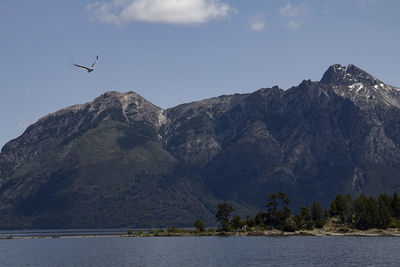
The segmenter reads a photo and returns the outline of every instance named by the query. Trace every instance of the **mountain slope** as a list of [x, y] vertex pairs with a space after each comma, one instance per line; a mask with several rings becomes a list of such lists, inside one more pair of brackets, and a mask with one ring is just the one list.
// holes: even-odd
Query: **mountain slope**
[[166, 120], [162, 115], [163, 111], [132, 92], [124, 94], [113, 92], [109, 92], [96, 99], [93, 103], [71, 107], [45, 117], [27, 129], [21, 137], [8, 143], [1, 152], [2, 171], [0, 192], [1, 196], [2, 227], [55, 228], [144, 226], [187, 225], [192, 223], [194, 214], [206, 218], [212, 218], [212, 211], [217, 203], [213, 196], [201, 191], [208, 191], [193, 175], [188, 180], [184, 166], [165, 150], [158, 130]]
[[306, 81], [285, 91], [277, 87], [261, 89], [250, 94], [227, 95], [181, 105], [164, 111], [133, 92], [124, 93], [108, 92], [89, 103], [70, 107], [44, 117], [30, 127], [19, 137], [5, 144], [0, 155], [0, 228], [50, 228], [176, 226], [191, 225], [196, 218], [201, 218], [211, 225], [214, 221], [213, 214], [218, 203], [224, 201], [232, 202], [240, 215], [250, 214], [265, 207], [266, 195], [282, 190], [289, 194], [294, 208], [317, 199], [326, 205], [337, 193], [349, 193], [357, 196], [361, 192], [372, 195], [400, 190], [400, 89], [386, 84], [353, 65], [346, 66], [332, 65], [318, 82]]

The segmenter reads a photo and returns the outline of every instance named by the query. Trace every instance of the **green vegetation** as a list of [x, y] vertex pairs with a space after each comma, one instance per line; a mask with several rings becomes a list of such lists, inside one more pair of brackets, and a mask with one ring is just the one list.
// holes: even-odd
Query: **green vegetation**
[[194, 227], [195, 227], [197, 232], [205, 232], [205, 226], [203, 221], [199, 219], [197, 219], [194, 223]]
[[[9, 182], [9, 186], [16, 186], [24, 183], [29, 188], [30, 180], [35, 181], [35, 188], [21, 190], [30, 193], [16, 202], [15, 212], [1, 210], [0, 223], [3, 229], [14, 228], [20, 229], [31, 228], [85, 228], [164, 227], [159, 218], [164, 218], [166, 225], [191, 225], [198, 215], [207, 225], [213, 222], [214, 210], [203, 209], [205, 207], [215, 207], [218, 202], [214, 197], [205, 195], [206, 188], [200, 183], [187, 178], [194, 171], [181, 164], [167, 151], [162, 143], [155, 137], [151, 127], [143, 123], [136, 122], [133, 126], [113, 118], [97, 122], [96, 126], [81, 133], [79, 138], [70, 140], [67, 145], [58, 147], [57, 152], [41, 153], [40, 162], [54, 162], [50, 165], [43, 167], [36, 161], [31, 163], [38, 167], [22, 164], [31, 171], [20, 170], [17, 177]], [[44, 180], [35, 180], [41, 175], [48, 177]], [[161, 203], [155, 209], [154, 203]], [[23, 195], [15, 191], [15, 195]], [[141, 143], [136, 143], [137, 138]], [[2, 185], [2, 190], [7, 188]]]
[[328, 221], [337, 225], [337, 231], [348, 231], [345, 229], [350, 229], [366, 230], [374, 228], [380, 229], [395, 228], [400, 228], [400, 197], [397, 192], [390, 196], [387, 194], [381, 194], [377, 199], [373, 197], [367, 197], [363, 194], [354, 200], [350, 195], [344, 195], [338, 194], [331, 202], [329, 209], [325, 209], [319, 202], [315, 201], [309, 207], [305, 206], [301, 206], [297, 213], [293, 215], [289, 207], [290, 201], [289, 197], [282, 192], [272, 194], [267, 197], [266, 211], [259, 211], [254, 218], [247, 216], [245, 220], [238, 215], [233, 216], [232, 213], [236, 210], [233, 206], [227, 203], [220, 203], [217, 207], [217, 211], [215, 215], [216, 220], [220, 223], [220, 227], [216, 231], [213, 227], [206, 230], [204, 222], [200, 219], [196, 219], [193, 225], [196, 230], [189, 230], [168, 226], [165, 232], [163, 229], [153, 230], [148, 230], [146, 234], [142, 231], [127, 230], [127, 236], [168, 236], [201, 235], [230, 235], [225, 232], [241, 232], [245, 234], [251, 232], [269, 230], [279, 230], [282, 235], [285, 232], [290, 232], [306, 230], [320, 229], [324, 227]]
[[230, 215], [234, 210], [234, 208], [230, 205], [226, 203], [222, 203], [217, 206], [218, 208], [218, 210], [215, 216], [217, 221], [218, 221], [221, 223], [221, 227], [222, 231], [230, 231], [231, 229], [231, 219]]
[[231, 228], [234, 230], [239, 230], [243, 229], [246, 225], [245, 221], [242, 220], [240, 216], [235, 216], [232, 220], [231, 224]]
[[184, 229], [178, 228], [176, 228], [173, 226], [168, 226], [167, 231], [170, 235], [171, 233], [174, 234], [182, 234], [188, 232]]
[[314, 223], [314, 227], [318, 228], [322, 228], [325, 224], [328, 217], [328, 213], [322, 206], [319, 202], [315, 202], [315, 200], [312, 205], [311, 214], [312, 220]]
[[311, 230], [315, 228], [323, 228], [329, 219], [336, 222], [340, 225], [360, 230], [367, 230], [373, 228], [383, 229], [392, 228], [400, 228], [400, 197], [397, 192], [390, 196], [387, 194], [381, 194], [377, 199], [373, 197], [367, 197], [362, 194], [356, 199], [352, 199], [351, 195], [343, 195], [339, 194], [331, 203], [329, 210], [324, 209], [322, 205], [318, 202], [313, 202], [310, 209], [306, 206], [302, 206], [296, 214], [292, 215], [291, 211], [288, 206], [291, 201], [285, 193], [279, 192], [268, 196], [266, 205], [267, 211], [258, 212], [254, 219], [248, 215], [244, 221], [238, 216], [231, 218], [231, 214], [235, 209], [227, 203], [222, 203], [218, 205], [218, 210], [215, 217], [221, 226], [217, 231], [227, 232], [232, 231], [243, 231], [266, 230], [275, 229], [288, 232], [292, 232], [298, 230]]
[[291, 219], [291, 211], [288, 207], [290, 200], [285, 193], [281, 192], [277, 194], [272, 194], [268, 196], [267, 209], [265, 224], [274, 228], [282, 230], [291, 230], [293, 226]]

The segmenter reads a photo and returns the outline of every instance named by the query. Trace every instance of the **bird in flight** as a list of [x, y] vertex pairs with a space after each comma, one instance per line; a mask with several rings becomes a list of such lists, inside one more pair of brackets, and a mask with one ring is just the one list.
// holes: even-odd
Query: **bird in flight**
[[82, 66], [82, 65], [75, 64], [73, 65], [84, 69], [87, 70], [88, 73], [92, 72], [94, 70], [94, 66], [98, 59], [98, 56], [96, 56], [96, 58], [94, 62], [91, 66], [91, 67]]

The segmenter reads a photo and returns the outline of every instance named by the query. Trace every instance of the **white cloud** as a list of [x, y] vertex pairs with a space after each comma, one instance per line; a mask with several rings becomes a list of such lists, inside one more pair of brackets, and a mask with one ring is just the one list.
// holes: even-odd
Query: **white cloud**
[[184, 25], [205, 23], [211, 20], [227, 17], [233, 10], [229, 5], [218, 0], [114, 0], [110, 2], [96, 2], [88, 5], [86, 8], [90, 13], [92, 19], [104, 23], [110, 23], [119, 25], [132, 22], [141, 22], [162, 23]]
[[265, 21], [264, 14], [262, 13], [258, 13], [250, 18], [248, 24], [250, 29], [254, 31], [263, 31], [265, 28]]
[[263, 31], [265, 27], [265, 22], [263, 21], [255, 21], [254, 23], [253, 21], [250, 27], [253, 31]]
[[289, 2], [287, 4], [279, 9], [279, 12], [280, 16], [286, 20], [285, 26], [290, 29], [292, 30], [296, 30], [300, 28], [303, 24], [308, 14], [308, 11], [306, 6], [303, 2], [298, 5], [294, 5]]
[[300, 7], [292, 5], [291, 3], [287, 3], [287, 5], [279, 9], [279, 11], [280, 15], [284, 17], [291, 18], [297, 17], [301, 14], [301, 10]]

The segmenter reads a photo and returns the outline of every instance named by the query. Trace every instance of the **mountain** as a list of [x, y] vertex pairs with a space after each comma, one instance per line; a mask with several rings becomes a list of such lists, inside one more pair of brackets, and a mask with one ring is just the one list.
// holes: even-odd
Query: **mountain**
[[241, 215], [252, 214], [256, 211], [264, 209], [267, 195], [273, 192], [284, 191], [291, 197], [293, 209], [317, 199], [325, 205], [338, 193], [377, 195], [382, 192], [389, 193], [400, 190], [400, 89], [386, 84], [353, 65], [332, 65], [318, 83], [307, 80], [287, 90], [278, 87], [264, 88], [249, 94], [226, 95], [185, 104], [165, 110], [159, 108], [135, 93], [107, 92], [89, 103], [73, 106], [45, 116], [27, 128], [23, 134], [5, 145], [0, 152], [0, 228], [72, 228], [190, 226], [196, 218], [200, 218], [213, 225], [216, 205], [224, 200], [232, 203]]

